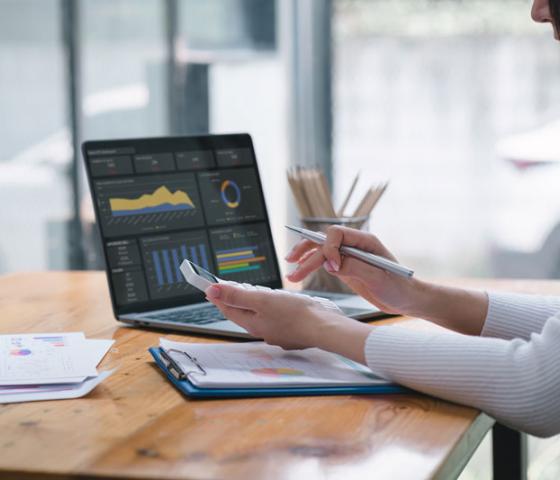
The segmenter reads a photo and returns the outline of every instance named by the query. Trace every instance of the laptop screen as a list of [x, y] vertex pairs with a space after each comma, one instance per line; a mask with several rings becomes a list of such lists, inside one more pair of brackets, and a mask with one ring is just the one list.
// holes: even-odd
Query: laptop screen
[[281, 288], [281, 280], [253, 146], [249, 134], [180, 137], [85, 142], [82, 147], [97, 219], [100, 229], [113, 305], [116, 314], [147, 311], [204, 301], [204, 294], [187, 283], [178, 268], [185, 258], [224, 279]]

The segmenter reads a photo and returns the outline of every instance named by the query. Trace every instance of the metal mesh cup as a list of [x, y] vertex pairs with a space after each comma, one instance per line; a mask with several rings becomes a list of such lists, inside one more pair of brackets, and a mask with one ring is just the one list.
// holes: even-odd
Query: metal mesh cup
[[[358, 229], [362, 229], [368, 226], [369, 216], [362, 216], [360, 217], [347, 217], [337, 218], [315, 217], [305, 217], [300, 219], [304, 227], [313, 231], [326, 232], [327, 228], [332, 225], [338, 225]], [[351, 289], [338, 279], [321, 268], [307, 278], [304, 282], [304, 289], [311, 290], [332, 292], [341, 293], [352, 293]]]

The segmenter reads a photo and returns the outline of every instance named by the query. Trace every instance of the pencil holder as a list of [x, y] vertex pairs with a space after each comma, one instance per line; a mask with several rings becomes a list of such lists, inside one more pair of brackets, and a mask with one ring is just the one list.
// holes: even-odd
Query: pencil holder
[[[367, 216], [334, 218], [320, 217], [306, 217], [300, 218], [304, 228], [314, 231], [320, 231], [325, 233], [328, 227], [334, 225], [338, 225], [361, 230], [367, 228], [369, 221], [369, 215]], [[305, 280], [303, 285], [306, 290], [324, 291], [338, 293], [353, 293], [349, 287], [337, 278], [321, 268], [311, 275]]]

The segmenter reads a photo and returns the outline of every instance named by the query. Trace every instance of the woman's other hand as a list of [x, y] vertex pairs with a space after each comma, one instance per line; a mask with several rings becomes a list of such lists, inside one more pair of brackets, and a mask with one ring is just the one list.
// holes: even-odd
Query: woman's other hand
[[292, 281], [300, 281], [319, 268], [324, 267], [329, 273], [338, 277], [358, 294], [385, 312], [413, 316], [427, 319], [447, 328], [466, 334], [479, 335], [482, 329], [488, 309], [488, 298], [485, 292], [474, 291], [440, 285], [412, 278], [405, 278], [383, 270], [351, 257], [341, 255], [339, 248], [343, 245], [355, 247], [393, 261], [397, 260], [386, 247], [373, 235], [357, 230], [336, 226], [328, 228], [326, 243], [321, 246], [307, 240], [302, 241], [295, 246], [286, 258], [289, 262], [298, 264], [298, 268], [287, 277]]
[[325, 244], [321, 246], [307, 240], [300, 241], [291, 251], [286, 258], [287, 262], [299, 264], [297, 269], [287, 276], [290, 281], [299, 282], [318, 269], [322, 267], [331, 274], [336, 276], [345, 283], [355, 292], [387, 313], [408, 313], [416, 302], [416, 296], [422, 285], [413, 278], [404, 278], [375, 267], [357, 259], [341, 255], [339, 248], [343, 245], [355, 247], [396, 262], [396, 258], [392, 254], [374, 235], [358, 230], [337, 226], [330, 226], [327, 231], [327, 236]]

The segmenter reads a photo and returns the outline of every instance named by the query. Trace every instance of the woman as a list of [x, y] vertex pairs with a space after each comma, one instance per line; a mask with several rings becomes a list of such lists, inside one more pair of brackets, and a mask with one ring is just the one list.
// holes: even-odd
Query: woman
[[[413, 278], [404, 279], [354, 259], [341, 257], [338, 249], [343, 243], [395, 260], [393, 256], [375, 236], [366, 233], [340, 227], [331, 227], [323, 248], [306, 240], [296, 245], [286, 259], [299, 267], [287, 278], [297, 282], [321, 267], [342, 280], [357, 293], [387, 312], [424, 318], [458, 333], [414, 330], [399, 326], [370, 326], [325, 310], [312, 301], [283, 292], [246, 291], [227, 284], [211, 286], [206, 295], [226, 316], [266, 342], [289, 349], [315, 347], [340, 354], [366, 365], [393, 381], [425, 393], [481, 409], [505, 424], [538, 436], [549, 436], [560, 433], [560, 298], [472, 291], [443, 286]], [[560, 0], [535, 0], [531, 11], [534, 21], [553, 23], [556, 39], [560, 39], [558, 25]]]

